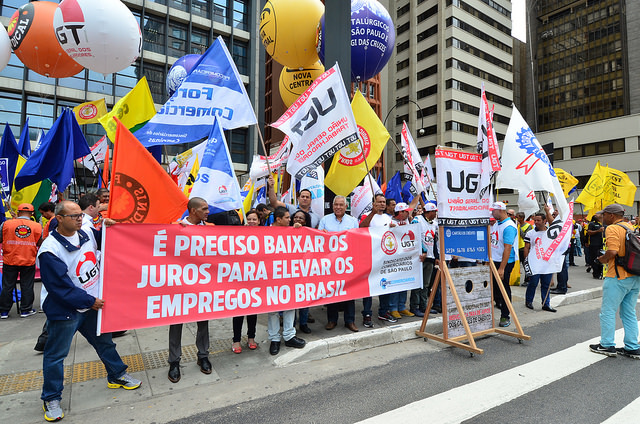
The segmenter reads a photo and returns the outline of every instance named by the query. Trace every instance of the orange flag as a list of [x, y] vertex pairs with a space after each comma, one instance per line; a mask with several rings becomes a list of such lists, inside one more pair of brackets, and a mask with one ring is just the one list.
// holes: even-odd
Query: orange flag
[[186, 211], [188, 200], [161, 166], [124, 125], [115, 117], [117, 124], [116, 139], [112, 161], [111, 180], [111, 195], [108, 212], [108, 217], [118, 222], [135, 223], [154, 223], [158, 224], [175, 222]]
[[103, 171], [102, 180], [103, 184], [107, 187], [104, 188], [108, 188], [107, 183], [109, 181], [109, 163], [110, 157], [109, 159], [110, 154], [109, 147], [107, 143], [107, 150], [105, 156]]

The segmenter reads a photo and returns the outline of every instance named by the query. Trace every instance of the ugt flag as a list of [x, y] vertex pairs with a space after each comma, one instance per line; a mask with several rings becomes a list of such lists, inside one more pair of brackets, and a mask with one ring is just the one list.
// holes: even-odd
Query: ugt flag
[[291, 152], [287, 162], [287, 169], [289, 173], [299, 179], [309, 172], [314, 170], [327, 159], [331, 158], [344, 147], [358, 140], [358, 130], [338, 64], [336, 64], [316, 79], [313, 83], [289, 108], [272, 126], [282, 131], [289, 136], [292, 144]]
[[477, 152], [482, 154], [482, 169], [479, 196], [482, 197], [487, 189], [489, 188], [492, 176], [501, 169], [500, 158], [500, 153], [496, 135], [492, 121], [492, 112], [489, 108], [484, 87], [482, 83], [481, 94], [481, 101], [478, 121], [477, 144]]
[[201, 197], [207, 201], [210, 208], [209, 213], [212, 214], [230, 210], [242, 208], [243, 204], [239, 185], [235, 174], [225, 138], [218, 118], [214, 116], [214, 120], [201, 161], [197, 177], [190, 194], [190, 198]]
[[134, 134], [145, 147], [168, 144], [179, 144], [201, 140], [210, 134], [214, 116], [219, 118], [222, 129], [226, 130], [256, 124], [257, 119], [237, 69], [221, 37], [218, 37], [214, 43], [202, 56], [174, 94], [148, 123]]
[[404, 163], [405, 177], [411, 182], [410, 189], [411, 193], [414, 197], [419, 194], [425, 191], [424, 183], [421, 175], [424, 167], [423, 163], [412, 136], [407, 125], [403, 120], [403, 127], [401, 132], [401, 136], [404, 159], [405, 159]]

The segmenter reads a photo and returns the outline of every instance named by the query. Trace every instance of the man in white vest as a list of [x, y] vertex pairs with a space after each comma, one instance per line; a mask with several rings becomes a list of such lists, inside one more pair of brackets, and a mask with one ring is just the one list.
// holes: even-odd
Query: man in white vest
[[[508, 217], [506, 205], [502, 202], [494, 202], [491, 207], [492, 215], [496, 221], [493, 225], [491, 231], [491, 249], [492, 259], [498, 271], [503, 286], [510, 301], [511, 301], [510, 278], [516, 259], [517, 228], [513, 220]], [[501, 315], [499, 325], [501, 327], [508, 327], [510, 324], [510, 313], [501, 291], [498, 286], [498, 282], [494, 280], [494, 297], [501, 310]]]

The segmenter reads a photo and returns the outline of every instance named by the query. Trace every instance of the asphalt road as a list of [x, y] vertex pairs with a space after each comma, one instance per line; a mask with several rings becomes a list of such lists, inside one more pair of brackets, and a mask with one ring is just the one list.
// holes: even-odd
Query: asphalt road
[[[526, 333], [532, 336], [532, 340], [519, 344], [517, 340], [504, 336], [490, 336], [479, 340], [478, 345], [485, 350], [485, 354], [472, 357], [465, 351], [447, 347], [432, 341], [426, 342], [419, 340], [372, 349], [358, 357], [347, 355], [344, 372], [324, 378], [317, 363], [311, 362], [301, 369], [309, 374], [308, 383], [277, 394], [198, 414], [173, 422], [178, 423], [245, 423], [252, 422], [275, 423], [353, 423], [494, 375], [568, 348], [597, 336], [599, 332], [598, 309], [593, 307], [585, 312], [563, 317], [526, 328]], [[623, 358], [606, 358], [564, 378], [486, 411], [465, 422], [472, 423], [545, 423], [599, 423], [640, 396], [640, 385], [637, 381], [639, 361]], [[474, 395], [458, 399], [459, 409], [474, 402]], [[350, 372], [347, 361], [360, 361], [362, 368]], [[439, 421], [425, 409], [423, 422]], [[334, 367], [340, 367], [340, 360], [332, 362]], [[397, 421], [405, 421], [399, 416]]]

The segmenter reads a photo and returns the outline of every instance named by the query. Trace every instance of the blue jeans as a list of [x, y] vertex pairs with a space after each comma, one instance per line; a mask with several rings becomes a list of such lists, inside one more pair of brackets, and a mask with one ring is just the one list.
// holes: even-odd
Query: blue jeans
[[372, 315], [372, 297], [366, 297], [362, 299], [363, 305], [362, 315], [363, 317]]
[[108, 380], [112, 381], [120, 377], [126, 372], [127, 366], [121, 359], [112, 340], [111, 333], [106, 333], [96, 337], [97, 321], [97, 311], [91, 310], [84, 313], [78, 313], [74, 319], [66, 320], [47, 320], [48, 336], [43, 356], [43, 385], [41, 397], [42, 401], [61, 400], [64, 380], [64, 360], [68, 355], [72, 341], [76, 331], [80, 332], [93, 347], [103, 363], [108, 374]]
[[549, 306], [550, 299], [549, 292], [549, 288], [550, 284], [553, 274], [538, 274], [531, 276], [526, 290], [526, 303], [533, 303], [534, 298], [536, 290], [539, 280], [541, 284], [541, 290], [540, 290], [542, 302], [543, 305]]
[[309, 308], [308, 307], [306, 308], [302, 308], [298, 309], [298, 313], [299, 325], [303, 326], [308, 324]]
[[403, 291], [396, 293], [397, 297], [396, 309], [393, 308], [390, 310], [401, 311], [406, 309], [407, 291], [407, 290], [403, 290]]
[[568, 280], [569, 254], [564, 255], [564, 260], [562, 269], [557, 275], [557, 284], [556, 291], [559, 292], [566, 293], [568, 288], [567, 286]]
[[341, 302], [329, 304], [327, 306], [327, 316], [328, 322], [332, 322], [337, 323], [339, 315], [339, 309], [342, 305], [344, 309], [344, 324], [354, 323], [355, 319], [355, 300], [350, 300]]
[[610, 347], [615, 346], [614, 336], [615, 334], [615, 318], [616, 312], [619, 308], [619, 315], [623, 325], [624, 331], [624, 341], [625, 349], [630, 350], [635, 350], [640, 348], [638, 341], [638, 324], [636, 314], [636, 305], [640, 289], [640, 276], [631, 276], [621, 280], [607, 276], [604, 280], [603, 285], [602, 305], [600, 314], [601, 338], [600, 344], [605, 347]]
[[382, 295], [379, 295], [379, 305], [378, 314], [379, 316], [383, 316], [388, 312], [390, 311], [390, 300], [391, 294], [386, 294]]
[[[295, 314], [295, 310], [290, 310], [282, 312], [283, 322], [282, 327], [283, 329], [282, 336], [286, 342], [295, 336], [296, 336], [296, 331], [294, 326]], [[268, 328], [267, 326], [268, 336], [270, 341], [281, 342], [280, 329], [280, 314], [277, 312], [270, 312], [268, 315]]]

